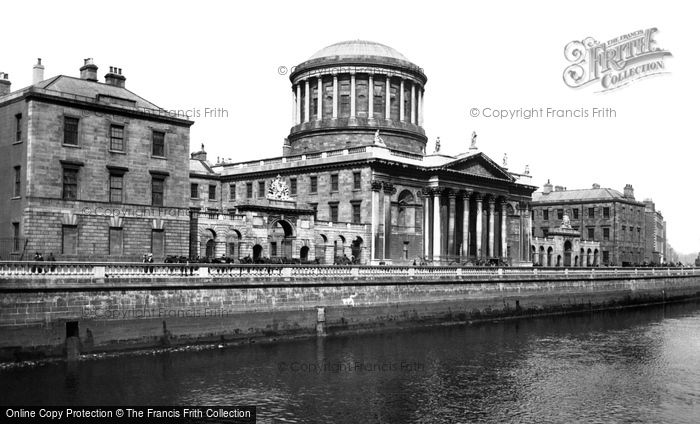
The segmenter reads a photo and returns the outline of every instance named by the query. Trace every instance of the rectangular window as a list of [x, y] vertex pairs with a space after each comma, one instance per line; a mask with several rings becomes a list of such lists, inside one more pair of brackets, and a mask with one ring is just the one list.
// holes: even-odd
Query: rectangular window
[[62, 254], [73, 255], [77, 254], [78, 231], [77, 226], [64, 225], [62, 228], [62, 247], [61, 252]]
[[360, 224], [361, 220], [361, 205], [358, 203], [353, 203], [352, 206], [352, 223], [356, 224]]
[[248, 182], [247, 184], [246, 182], [246, 197], [248, 198], [252, 198], [253, 196], [253, 186], [252, 182]]
[[603, 240], [609, 240], [610, 238], [610, 229], [608, 228], [603, 228]]
[[297, 179], [295, 178], [291, 178], [290, 181], [290, 195], [292, 196], [296, 196], [297, 194]]
[[310, 179], [310, 193], [317, 193], [317, 185], [318, 181], [317, 176], [311, 176]]
[[561, 220], [563, 219], [564, 211], [563, 209], [557, 209], [557, 217], [560, 221]]
[[152, 230], [151, 251], [154, 257], [161, 258], [165, 255], [165, 234], [164, 230], [156, 230]]
[[549, 212], [546, 208], [544, 211], [543, 209], [543, 220], [548, 220], [549, 218]]
[[13, 229], [13, 234], [12, 251], [17, 253], [20, 249], [20, 226], [19, 222], [14, 222], [12, 223]]
[[78, 146], [78, 137], [79, 119], [72, 117], [64, 117], [64, 137], [63, 144]]
[[123, 255], [123, 228], [115, 228], [109, 227], [109, 255]]
[[548, 228], [544, 227], [542, 229], [543, 238], [547, 238], [548, 236]]
[[208, 196], [209, 200], [216, 200], [216, 185], [209, 185], [208, 190]]
[[265, 197], [265, 183], [264, 181], [260, 181], [259, 183], [258, 181], [258, 197], [261, 198]]
[[76, 200], [78, 191], [78, 169], [65, 167], [63, 169], [63, 181], [62, 198], [66, 200]]
[[199, 197], [199, 191], [198, 184], [194, 183], [191, 183], [190, 187], [191, 195], [190, 193], [191, 198], [196, 199]]
[[152, 192], [152, 206], [163, 206], [164, 184], [164, 179], [162, 178], [153, 177], [151, 186]]
[[123, 203], [123, 175], [119, 175], [111, 174], [110, 177], [110, 202], [115, 203]]
[[595, 216], [595, 208], [588, 208], [588, 217], [590, 218], [594, 218]]
[[361, 188], [361, 174], [360, 172], [357, 172], [353, 173], [353, 189], [356, 190], [360, 190]]
[[329, 177], [331, 177], [331, 192], [338, 192], [338, 174], [333, 174]]
[[270, 245], [270, 257], [276, 257], [277, 255], [277, 243], [275, 242], [271, 242]]
[[236, 199], [236, 185], [234, 184], [230, 184], [229, 187], [229, 200], [231, 201], [235, 201]]
[[329, 204], [329, 220], [333, 222], [337, 222], [338, 220], [338, 205], [339, 204], [335, 203], [333, 204]]
[[609, 218], [610, 216], [610, 208], [608, 207], [604, 207], [603, 210], [603, 218]]
[[590, 240], [594, 240], [595, 232], [595, 228], [590, 227], [588, 228], [587, 229], [587, 239]]
[[602, 254], [602, 259], [604, 264], [608, 264], [609, 262], [609, 251], [603, 251]]
[[15, 142], [20, 142], [22, 139], [22, 114], [17, 114], [16, 116], [15, 114], [16, 132]]
[[153, 131], [152, 136], [152, 156], [161, 157], [165, 157], [165, 133], [157, 131]]
[[20, 166], [16, 166], [15, 168], [14, 166], [14, 187], [13, 196], [16, 197], [20, 197], [21, 195], [21, 168]]
[[111, 125], [110, 130], [110, 150], [122, 152], [124, 151], [124, 127], [119, 125]]
[[579, 210], [575, 208], [571, 211], [573, 212], [573, 219], [579, 219]]

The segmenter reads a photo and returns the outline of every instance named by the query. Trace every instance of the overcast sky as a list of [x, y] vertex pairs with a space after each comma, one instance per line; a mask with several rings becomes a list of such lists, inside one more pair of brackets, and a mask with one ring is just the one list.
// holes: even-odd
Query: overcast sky
[[[58, 74], [76, 75], [84, 57], [94, 57], [101, 79], [111, 65], [121, 67], [131, 90], [166, 109], [186, 109], [224, 108], [229, 117], [198, 117], [191, 131], [192, 151], [203, 142], [213, 162], [219, 156], [240, 161], [281, 155], [282, 141], [289, 131], [292, 117], [291, 90], [288, 75], [279, 75], [280, 66], [291, 68], [325, 46], [348, 39], [366, 39], [390, 45], [423, 68], [428, 77], [425, 98], [425, 128], [430, 140], [429, 152], [436, 137], [441, 137], [443, 152], [456, 154], [466, 150], [471, 132], [477, 131], [479, 148], [499, 163], [507, 151], [510, 170], [520, 172], [528, 164], [537, 187], [548, 181], [571, 189], [591, 187], [592, 182], [621, 191], [625, 184], [633, 184], [637, 200], [652, 197], [668, 222], [668, 240], [681, 253], [700, 249], [697, 136], [699, 75], [697, 16], [691, 2], [587, 2], [583, 3], [483, 2], [478, 5], [436, 1], [254, 2], [113, 2], [104, 8], [97, 2], [63, 2], [13, 2], [3, 6], [2, 31], [4, 35], [0, 70], [8, 73], [15, 89], [31, 84], [32, 64], [41, 56], [48, 77]], [[590, 36], [601, 42], [652, 26], [657, 28], [656, 45], [674, 54], [665, 61], [667, 74], [638, 81], [618, 90], [597, 94], [598, 86], [574, 90], [563, 83], [564, 45]], [[581, 118], [499, 119], [469, 116], [471, 108], [517, 109], [522, 108], [585, 109], [613, 107], [616, 118]]]

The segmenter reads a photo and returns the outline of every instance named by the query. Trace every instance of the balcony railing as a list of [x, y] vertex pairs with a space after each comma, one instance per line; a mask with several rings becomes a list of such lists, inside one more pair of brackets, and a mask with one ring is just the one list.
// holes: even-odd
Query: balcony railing
[[104, 281], [143, 279], [178, 279], [243, 280], [251, 279], [293, 281], [300, 279], [332, 281], [337, 280], [370, 281], [374, 279], [437, 280], [455, 279], [459, 281], [478, 280], [567, 279], [575, 278], [644, 277], [685, 276], [700, 275], [700, 268], [687, 267], [677, 268], [631, 268], [627, 267], [583, 268], [481, 267], [449, 266], [409, 266], [397, 265], [375, 266], [301, 265], [257, 264], [252, 265], [232, 264], [207, 264], [117, 263], [2, 261], [0, 265], [0, 284], [17, 279], [44, 279], [67, 280], [74, 279]]

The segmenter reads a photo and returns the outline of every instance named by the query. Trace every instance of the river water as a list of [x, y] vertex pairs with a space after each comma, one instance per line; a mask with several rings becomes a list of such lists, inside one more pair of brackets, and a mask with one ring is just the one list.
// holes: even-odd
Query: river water
[[132, 354], [85, 361], [72, 365], [60, 362], [0, 371], [0, 403], [7, 405], [258, 405], [258, 422], [399, 423], [507, 422], [598, 423], [623, 422], [660, 423], [700, 423], [700, 303], [693, 302], [577, 315], [547, 317], [348, 336], [212, 349], [151, 354]]

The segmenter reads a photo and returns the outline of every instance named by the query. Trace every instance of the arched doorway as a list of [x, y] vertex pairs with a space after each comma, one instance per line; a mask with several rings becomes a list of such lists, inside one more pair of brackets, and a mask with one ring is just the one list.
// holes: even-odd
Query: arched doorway
[[533, 265], [538, 265], [537, 259], [537, 255], [536, 246], [532, 245], [530, 254], [531, 258], [530, 258]]
[[200, 250], [199, 255], [204, 257], [210, 259], [214, 258], [216, 254], [216, 241], [217, 233], [212, 229], [207, 229], [202, 231], [200, 237]]
[[579, 265], [580, 267], [584, 267], [585, 265], [585, 252], [584, 248], [582, 248], [580, 249], [579, 260]]
[[597, 267], [598, 265], [599, 267], [599, 253], [598, 249], [596, 249], [594, 250], [593, 259], [593, 266]]
[[561, 267], [562, 265], [562, 257], [561, 255], [557, 255], [556, 263], [556, 267]]
[[256, 262], [262, 258], [262, 254], [263, 250], [262, 246], [258, 244], [257, 244], [253, 246], [253, 258], [254, 262]]
[[552, 266], [553, 247], [549, 247], [547, 250], [547, 266], [550, 267]]
[[589, 248], [587, 251], [586, 266], [592, 266], [592, 250]]
[[280, 219], [272, 223], [269, 231], [270, 251], [270, 257], [292, 258], [294, 233], [293, 235], [293, 229], [291, 225], [288, 221]]
[[579, 266], [579, 257], [577, 256], [575, 256], [574, 266], [577, 267]]
[[351, 252], [352, 256], [354, 259], [354, 263], [360, 263], [361, 256], [362, 250], [363, 239], [359, 236], [357, 236], [353, 241], [351, 245]]
[[300, 261], [305, 262], [309, 261], [308, 260], [309, 248], [306, 246], [302, 246], [300, 250]]
[[241, 233], [237, 230], [233, 229], [226, 238], [227, 248], [227, 256], [234, 259], [239, 259], [240, 255]]
[[334, 241], [334, 259], [337, 258], [342, 258], [345, 254], [345, 244], [346, 240], [344, 236], [340, 235], [339, 235], [337, 239]]
[[315, 242], [315, 253], [316, 261], [320, 264], [326, 264], [326, 247], [328, 242], [327, 237], [323, 234], [317, 234]]
[[213, 239], [209, 239], [206, 243], [205, 254], [206, 258], [210, 259], [214, 257], [215, 253], [215, 242]]
[[543, 266], [545, 263], [545, 251], [544, 246], [540, 246], [539, 253], [538, 265]]
[[570, 240], [566, 240], [564, 244], [564, 266], [566, 267], [570, 267], [571, 265], [572, 248], [572, 244]]

